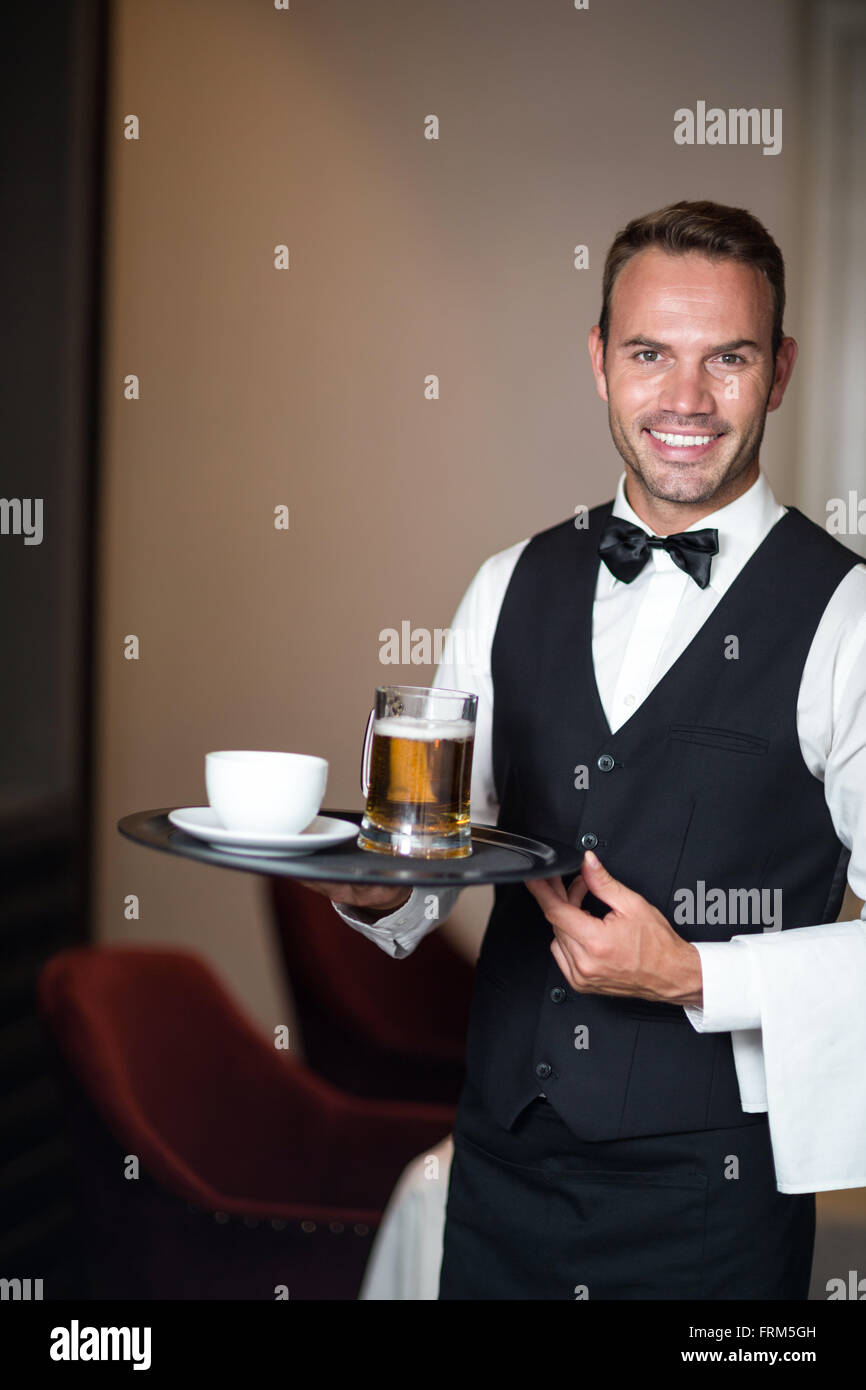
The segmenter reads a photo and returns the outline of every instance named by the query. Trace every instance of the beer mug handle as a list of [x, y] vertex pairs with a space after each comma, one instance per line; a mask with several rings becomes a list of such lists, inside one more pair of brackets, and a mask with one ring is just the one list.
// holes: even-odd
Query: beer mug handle
[[362, 793], [365, 798], [369, 795], [370, 755], [371, 751], [373, 722], [375, 717], [375, 709], [371, 709], [367, 722], [365, 733], [361, 764], [361, 787]]

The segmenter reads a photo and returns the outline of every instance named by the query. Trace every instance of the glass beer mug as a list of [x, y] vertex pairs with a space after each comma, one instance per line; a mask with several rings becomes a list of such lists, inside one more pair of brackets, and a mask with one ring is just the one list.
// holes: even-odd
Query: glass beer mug
[[367, 802], [357, 842], [362, 849], [426, 859], [464, 857], [471, 854], [470, 799], [471, 771], [478, 697], [467, 692], [408, 686], [383, 686], [376, 689], [375, 703], [368, 720], [361, 768], [361, 787]]

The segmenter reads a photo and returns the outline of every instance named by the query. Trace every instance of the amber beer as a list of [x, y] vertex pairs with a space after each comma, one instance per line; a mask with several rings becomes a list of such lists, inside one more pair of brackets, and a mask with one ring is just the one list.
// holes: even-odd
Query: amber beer
[[398, 715], [392, 713], [393, 703], [372, 722], [366, 807], [358, 842], [362, 848], [426, 858], [463, 857], [471, 853], [470, 792], [475, 706], [471, 705], [472, 718], [440, 718], [433, 715], [404, 713], [405, 695]]

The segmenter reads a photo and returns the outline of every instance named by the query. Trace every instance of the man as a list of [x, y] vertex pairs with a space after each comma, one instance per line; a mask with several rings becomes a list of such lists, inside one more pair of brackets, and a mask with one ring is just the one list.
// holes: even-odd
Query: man
[[[474, 662], [447, 651], [436, 683], [479, 692], [472, 816], [496, 812], [504, 829], [580, 844], [586, 852], [578, 877], [499, 888], [479, 960], [449, 1191], [440, 1299], [806, 1299], [814, 1239], [814, 1190], [866, 1182], [866, 1128], [847, 1103], [859, 1076], [862, 1025], [854, 991], [866, 976], [864, 924], [834, 925], [846, 882], [866, 897], [866, 570], [856, 555], [796, 511], [778, 505], [758, 464], [766, 414], [781, 404], [798, 348], [783, 332], [784, 265], [773, 239], [747, 211], [685, 201], [635, 220], [616, 237], [605, 264], [602, 313], [588, 340], [593, 372], [624, 467], [616, 498], [490, 558], [469, 587], [451, 631], [473, 635]], [[405, 955], [430, 928], [417, 894], [325, 885], [340, 914], [394, 955]], [[440, 921], [457, 896], [441, 894]]]

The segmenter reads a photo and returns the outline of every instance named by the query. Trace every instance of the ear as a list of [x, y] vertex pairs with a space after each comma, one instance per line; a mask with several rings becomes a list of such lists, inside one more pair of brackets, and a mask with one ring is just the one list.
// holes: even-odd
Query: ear
[[775, 363], [773, 382], [767, 406], [768, 411], [773, 411], [780, 406], [798, 355], [798, 345], [795, 339], [785, 336], [780, 344]]
[[588, 340], [588, 346], [592, 368], [598, 394], [603, 401], [608, 402], [608, 396], [604, 362], [604, 350], [599, 325], [594, 325], [590, 332]]

